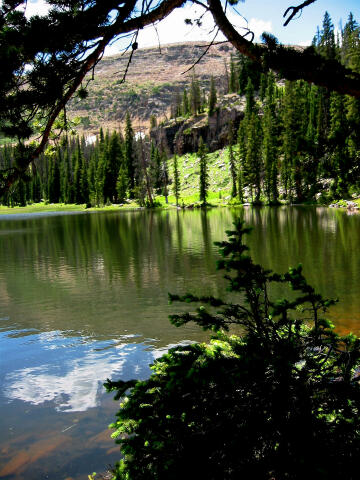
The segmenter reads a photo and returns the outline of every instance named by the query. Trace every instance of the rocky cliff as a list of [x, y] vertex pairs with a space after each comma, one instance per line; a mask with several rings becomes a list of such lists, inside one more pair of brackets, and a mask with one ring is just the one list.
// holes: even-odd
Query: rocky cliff
[[228, 144], [228, 139], [229, 125], [232, 124], [236, 132], [240, 121], [243, 117], [244, 113], [245, 99], [236, 94], [229, 94], [222, 97], [213, 116], [209, 116], [205, 113], [187, 118], [172, 119], [156, 128], [151, 131], [152, 140], [160, 147], [166, 150], [169, 155], [174, 153], [183, 154], [196, 151], [198, 148], [200, 137], [202, 137], [210, 152], [217, 150]]

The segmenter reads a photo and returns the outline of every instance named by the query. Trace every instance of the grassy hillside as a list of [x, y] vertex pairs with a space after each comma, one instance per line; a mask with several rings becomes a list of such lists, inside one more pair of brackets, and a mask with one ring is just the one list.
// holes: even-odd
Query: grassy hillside
[[[215, 205], [228, 203], [230, 199], [231, 185], [231, 180], [229, 166], [229, 149], [226, 148], [207, 155], [207, 162], [209, 178], [209, 188], [208, 203]], [[178, 167], [180, 175], [181, 195], [179, 205], [200, 204], [199, 197], [199, 156], [195, 153], [178, 156]], [[173, 190], [173, 183], [169, 188], [169, 203], [175, 203], [175, 198]], [[172, 182], [173, 176], [173, 157], [168, 161], [169, 175]], [[157, 200], [162, 204], [166, 202], [163, 196], [158, 196]]]

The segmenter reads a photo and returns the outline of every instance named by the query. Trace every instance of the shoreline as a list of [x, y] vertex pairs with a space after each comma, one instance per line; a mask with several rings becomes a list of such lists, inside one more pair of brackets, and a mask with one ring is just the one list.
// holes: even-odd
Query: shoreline
[[23, 206], [8, 207], [6, 206], [0, 206], [0, 219], [6, 217], [15, 217], [42, 216], [67, 213], [71, 214], [86, 213], [130, 211], [149, 210], [161, 210], [176, 209], [181, 210], [206, 209], [225, 207], [247, 207], [251, 206], [258, 207], [266, 207], [273, 206], [277, 207], [292, 206], [310, 206], [332, 208], [349, 211], [347, 213], [360, 213], [360, 198], [353, 200], [340, 200], [335, 203], [331, 203], [327, 205], [316, 203], [280, 203], [276, 205], [246, 203], [242, 204], [235, 202], [213, 202], [203, 205], [198, 202], [186, 203], [182, 202], [182, 204], [177, 206], [171, 200], [167, 205], [164, 201], [150, 208], [141, 206], [134, 202], [123, 204], [114, 204], [107, 206], [87, 208], [85, 204], [50, 204], [40, 203]]

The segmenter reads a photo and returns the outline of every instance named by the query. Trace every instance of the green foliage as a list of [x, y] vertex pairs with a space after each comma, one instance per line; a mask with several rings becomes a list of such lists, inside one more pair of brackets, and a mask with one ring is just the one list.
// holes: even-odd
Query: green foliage
[[[354, 479], [360, 450], [360, 388], [357, 375], [360, 364], [360, 340], [353, 335], [339, 336], [323, 315], [334, 302], [323, 298], [306, 282], [300, 265], [284, 274], [276, 274], [254, 263], [242, 238], [250, 230], [237, 220], [232, 231], [227, 232], [228, 240], [217, 243], [223, 257], [218, 263], [218, 268], [225, 271], [234, 303], [211, 297], [188, 294], [184, 296], [170, 295], [170, 300], [199, 305], [195, 311], [170, 316], [172, 322], [178, 327], [191, 321], [216, 333], [209, 344], [194, 344], [173, 348], [154, 363], [152, 376], [146, 381], [115, 382], [107, 381], [106, 388], [116, 392], [116, 399], [123, 398], [116, 421], [111, 425], [123, 456], [114, 473], [117, 480], [154, 479], [161, 480], [189, 478], [193, 479], [226, 480], [244, 478], [275, 479], [333, 478]], [[293, 292], [290, 298], [272, 299], [272, 285], [290, 286]], [[241, 336], [225, 334], [231, 328], [241, 328]]]
[[205, 205], [208, 191], [209, 183], [208, 175], [207, 160], [207, 150], [202, 138], [200, 137], [198, 153], [199, 159], [200, 168], [199, 183], [199, 198], [203, 205]]
[[214, 80], [213, 76], [211, 76], [210, 83], [209, 101], [208, 114], [210, 116], [212, 116], [214, 113], [217, 100], [217, 94]]
[[173, 172], [174, 176], [173, 183], [174, 183], [173, 188], [176, 201], [176, 205], [178, 206], [179, 202], [181, 183], [180, 185], [180, 176], [178, 166], [178, 162], [176, 154], [173, 159]]

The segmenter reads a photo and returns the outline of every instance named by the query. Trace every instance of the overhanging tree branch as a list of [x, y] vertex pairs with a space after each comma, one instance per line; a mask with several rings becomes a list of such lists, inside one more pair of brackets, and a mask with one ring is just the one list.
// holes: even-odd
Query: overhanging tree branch
[[285, 21], [284, 26], [287, 26], [290, 22], [295, 16], [298, 12], [301, 12], [303, 8], [313, 3], [318, 0], [306, 0], [301, 4], [297, 6], [291, 6], [284, 12], [283, 17], [284, 19], [290, 12], [290, 14], [287, 20]]
[[[271, 69], [278, 73], [284, 78], [291, 80], [303, 79], [308, 82], [324, 87], [342, 94], [347, 94], [360, 99], [360, 75], [346, 68], [335, 60], [328, 60], [316, 53], [312, 46], [303, 50], [271, 44], [271, 48], [267, 48], [267, 45], [255, 45], [240, 35], [229, 21], [226, 16], [219, 0], [208, 0], [209, 8], [213, 15], [214, 20], [222, 32], [239, 52], [248, 57], [255, 62], [263, 66], [264, 70]], [[314, 1], [304, 3], [313, 3]]]
[[[93, 70], [103, 55], [105, 47], [117, 38], [140, 30], [165, 18], [177, 8], [186, 4], [185, 0], [158, 0], [150, 12], [151, 2], [143, 1], [143, 7], [140, 12], [136, 11], [137, 0], [122, 2], [115, 0], [90, 1], [84, 0], [79, 8], [79, 2], [68, 0], [66, 8], [53, 8], [47, 17], [27, 20], [14, 10], [14, 6], [22, 2], [4, 1], [0, 9], [0, 29], [3, 34], [0, 41], [0, 60], [4, 68], [0, 81], [0, 124], [2, 131], [17, 138], [24, 158], [12, 169], [0, 175], [0, 195], [7, 191], [12, 184], [24, 174], [28, 167], [44, 150], [57, 117], [80, 86], [88, 73]], [[238, 51], [260, 65], [265, 72], [270, 68], [289, 80], [302, 79], [337, 92], [360, 98], [360, 75], [347, 69], [335, 60], [326, 60], [311, 47], [304, 49], [287, 48], [270, 40], [264, 45], [256, 45], [245, 38], [248, 33], [242, 36], [229, 21], [220, 0], [207, 0], [207, 5], [195, 1], [211, 11], [217, 26]], [[40, 112], [45, 121], [39, 145], [35, 147], [25, 147], [22, 142], [32, 134], [32, 121]], [[291, 6], [285, 11], [286, 25], [305, 7], [317, 0], [307, 0], [297, 6]], [[115, 11], [117, 15], [113, 21], [110, 13]], [[30, 64], [32, 68], [29, 73], [24, 67]], [[237, 0], [231, 0], [230, 4], [235, 5]], [[72, 2], [75, 13], [70, 8]], [[7, 52], [16, 51], [16, 55]]]

